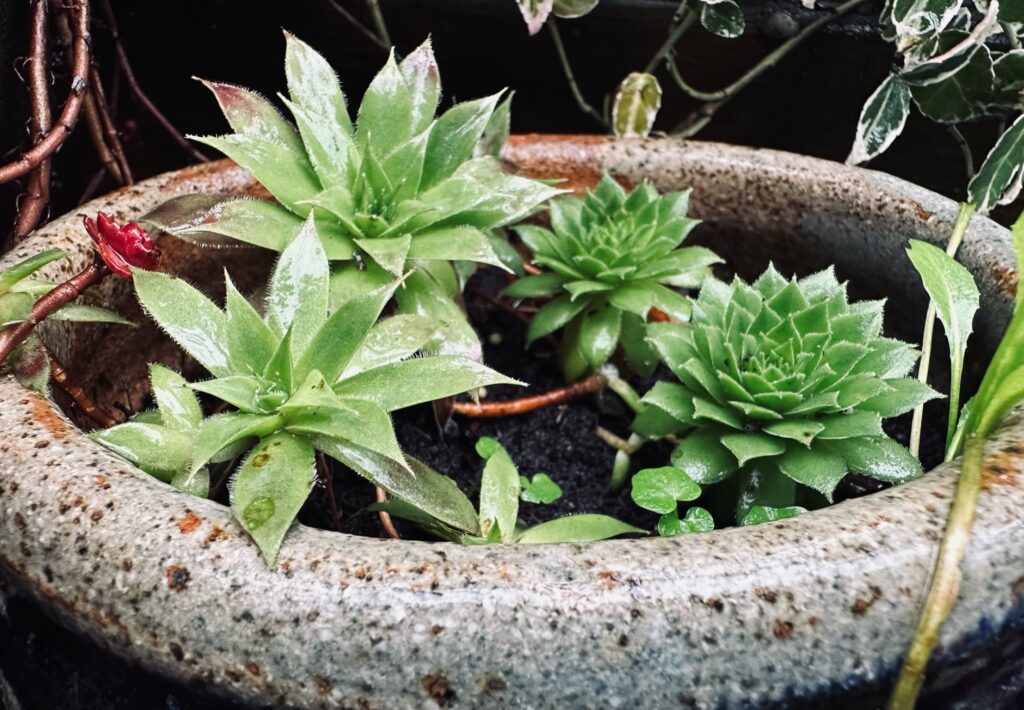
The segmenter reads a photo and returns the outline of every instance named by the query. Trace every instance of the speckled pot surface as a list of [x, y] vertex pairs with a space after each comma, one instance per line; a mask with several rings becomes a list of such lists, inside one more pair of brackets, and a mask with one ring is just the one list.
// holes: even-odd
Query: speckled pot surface
[[[312, 707], [409, 707], [443, 703], [466, 707], [738, 707], [875, 698], [891, 681], [912, 630], [951, 495], [958, 464], [941, 466], [915, 482], [778, 523], [676, 538], [610, 541], [587, 545], [477, 547], [359, 538], [297, 526], [286, 540], [277, 570], [268, 570], [223, 506], [173, 491], [88, 440], [52, 403], [3, 378], [0, 387], [0, 566], [18, 590], [35, 595], [54, 616], [117, 652], [177, 679], [261, 705]], [[650, 178], [663, 190], [694, 186], [693, 211], [707, 221], [696, 232], [750, 276], [772, 259], [783, 270], [805, 273], [833, 262], [861, 296], [889, 294], [891, 317], [917, 323], [925, 303], [902, 251], [909, 236], [944, 243], [956, 213], [954, 202], [882, 174], [772, 151], [676, 141], [527, 136], [514, 138], [504, 152], [511, 168], [542, 177], [565, 177], [574, 188], [594, 183], [605, 169], [628, 183]], [[935, 690], [1019, 651], [1024, 623], [1024, 489], [1017, 480], [1024, 465], [1024, 423], [1012, 421], [988, 447], [985, 480], [957, 608], [943, 632], [931, 678]], [[146, 358], [181, 366], [180, 356], [147, 326], [130, 333], [94, 325], [68, 330], [48, 326], [47, 343], [72, 363], [91, 362], [84, 384], [100, 398], [139, 401]], [[980, 282], [984, 308], [976, 327], [975, 353], [990, 353], [1008, 319], [1016, 275], [1005, 229], [980, 217], [974, 221], [961, 256]], [[107, 210], [122, 218], [136, 217], [168, 197], [193, 191], [251, 191], [249, 176], [225, 161], [164, 175], [99, 199], [81, 211]], [[250, 250], [202, 252], [164, 238], [165, 264], [212, 289], [224, 264], [251, 284], [265, 258]], [[74, 255], [63, 273], [81, 266], [90, 251], [75, 214], [51, 222], [0, 263], [0, 268], [42, 247], [61, 246]], [[124, 283], [108, 283], [110, 298], [131, 314], [132, 300]]]

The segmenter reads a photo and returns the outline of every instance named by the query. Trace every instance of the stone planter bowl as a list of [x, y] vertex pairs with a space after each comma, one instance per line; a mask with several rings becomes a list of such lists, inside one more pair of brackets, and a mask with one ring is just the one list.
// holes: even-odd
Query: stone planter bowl
[[[0, 386], [0, 565], [16, 589], [33, 595], [53, 616], [108, 648], [168, 677], [262, 706], [410, 708], [432, 703], [469, 707], [729, 707], [863, 699], [870, 706], [888, 689], [913, 630], [959, 464], [940, 466], [917, 481], [778, 523], [667, 539], [618, 540], [586, 545], [460, 547], [452, 544], [367, 539], [296, 526], [285, 542], [277, 570], [268, 570], [224, 506], [178, 493], [89, 441], [59, 408], [4, 377]], [[887, 175], [784, 153], [705, 143], [548, 136], [514, 137], [504, 152], [511, 169], [584, 187], [608, 171], [628, 183], [647, 178], [664, 190], [694, 186], [693, 211], [707, 222], [696, 232], [747, 276], [758, 273], [771, 257], [782, 271], [806, 273], [833, 263], [861, 297], [889, 295], [892, 326], [913, 340], [926, 304], [903, 251], [910, 236], [944, 244], [955, 216], [955, 203]], [[1016, 420], [992, 440], [958, 605], [944, 629], [929, 676], [933, 693], [953, 686], [975, 671], [990, 673], [1019, 650], [1024, 606], [1024, 489], [1017, 481], [1024, 462], [1024, 426]], [[181, 356], [150, 327], [48, 326], [44, 338], [100, 400], [141, 406], [147, 358], [182, 367]], [[1006, 229], [976, 217], [961, 254], [983, 291], [973, 344], [975, 380], [1008, 321], [1016, 277]], [[167, 198], [189, 192], [254, 191], [248, 174], [224, 160], [167, 174], [93, 201], [79, 212], [109, 211], [122, 219], [135, 218]], [[166, 267], [214, 290], [225, 264], [242, 284], [255, 285], [269, 258], [255, 250], [200, 251], [167, 238], [161, 241]], [[63, 246], [73, 256], [47, 275], [58, 277], [81, 267], [91, 252], [76, 214], [54, 220], [5, 258], [3, 266], [45, 247]], [[144, 323], [125, 282], [107, 282], [112, 303]]]

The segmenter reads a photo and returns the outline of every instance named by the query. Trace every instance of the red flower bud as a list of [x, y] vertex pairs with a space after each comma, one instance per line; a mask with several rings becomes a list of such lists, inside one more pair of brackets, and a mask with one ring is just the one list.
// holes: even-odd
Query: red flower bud
[[146, 232], [135, 221], [124, 225], [117, 225], [102, 211], [96, 218], [82, 217], [86, 230], [94, 242], [103, 260], [114, 274], [127, 278], [132, 275], [129, 267], [133, 266], [147, 270], [156, 269], [159, 252]]

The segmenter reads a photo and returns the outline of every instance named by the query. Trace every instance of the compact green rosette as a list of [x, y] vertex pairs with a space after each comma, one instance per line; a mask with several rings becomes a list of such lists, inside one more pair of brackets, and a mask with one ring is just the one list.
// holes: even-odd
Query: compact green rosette
[[620, 344], [633, 370], [649, 375], [656, 365], [657, 355], [644, 340], [644, 329], [650, 310], [655, 307], [677, 320], [689, 320], [691, 300], [672, 288], [698, 288], [710, 272], [710, 266], [722, 260], [703, 247], [679, 247], [698, 221], [687, 217], [689, 190], [661, 195], [647, 182], [628, 193], [607, 174], [595, 189], [582, 198], [564, 196], [550, 203], [551, 229], [533, 225], [519, 225], [515, 230], [533, 253], [533, 262], [545, 272], [517, 280], [505, 290], [509, 297], [554, 297], [533, 316], [527, 336], [530, 342], [563, 328], [559, 354], [564, 375], [569, 382], [606, 363]]
[[417, 315], [400, 315], [377, 321], [400, 281], [357, 293], [336, 308], [331, 308], [329, 262], [312, 216], [283, 251], [268, 284], [265, 316], [261, 316], [227, 278], [224, 310], [184, 281], [161, 273], [137, 270], [132, 274], [139, 300], [153, 320], [214, 377], [187, 387], [218, 399], [235, 410], [202, 418], [195, 396], [183, 389], [184, 381], [162, 368], [153, 368], [153, 384], [160, 411], [95, 434], [95, 439], [152, 474], [187, 490], [203, 490], [209, 464], [240, 460], [230, 484], [231, 506], [238, 521], [257, 543], [269, 565], [273, 563], [284, 538], [315, 482], [315, 452], [322, 452], [450, 527], [476, 535], [479, 522], [472, 505], [454, 482], [401, 452], [388, 412], [493, 384], [516, 382], [468, 358], [452, 355], [413, 357], [435, 335], [432, 321]]
[[756, 506], [757, 519], [770, 517], [770, 509], [793, 508], [799, 483], [830, 501], [838, 482], [849, 472], [896, 484], [921, 475], [921, 465], [908, 450], [882, 432], [882, 420], [908, 412], [917, 405], [938, 396], [929, 386], [907, 376], [920, 354], [910, 344], [881, 336], [884, 301], [848, 302], [845, 285], [838, 282], [831, 268], [799, 280], [786, 280], [771, 266], [752, 286], [737, 278], [730, 286], [709, 278], [697, 299], [690, 324], [655, 323], [648, 326], [649, 340], [679, 382], [659, 382], [642, 399], [643, 406], [634, 423], [635, 430], [646, 437], [680, 436], [670, 462], [700, 485], [716, 484], [740, 475], [736, 520], [742, 524]]
[[549, 198], [562, 192], [542, 183], [504, 173], [496, 155], [508, 131], [509, 101], [499, 104], [501, 93], [456, 105], [434, 119], [441, 91], [438, 69], [429, 40], [398, 64], [392, 55], [367, 90], [353, 122], [337, 77], [322, 55], [288, 33], [285, 66], [289, 97], [279, 97], [295, 119], [295, 125], [283, 118], [269, 101], [246, 89], [208, 81], [234, 133], [195, 139], [219, 150], [250, 172], [277, 201], [188, 195], [171, 201], [147, 216], [148, 223], [191, 241], [216, 244], [236, 240], [281, 252], [307, 216], [313, 214], [326, 255], [332, 261], [331, 302], [338, 305], [352, 294], [383, 285], [419, 266], [394, 294], [401, 312], [426, 314], [439, 326], [431, 351], [464, 354], [480, 360], [480, 344], [458, 304], [464, 279], [475, 263], [502, 265], [514, 257], [506, 241], [492, 230], [527, 217]]

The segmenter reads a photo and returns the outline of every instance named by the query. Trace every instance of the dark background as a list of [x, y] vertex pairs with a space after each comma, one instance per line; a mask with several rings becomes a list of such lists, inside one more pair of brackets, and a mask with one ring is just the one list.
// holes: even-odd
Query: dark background
[[[269, 97], [284, 89], [282, 27], [290, 30], [325, 54], [338, 69], [349, 97], [359, 97], [383, 59], [382, 50], [353, 29], [327, 0], [191, 0], [131, 2], [114, 0], [114, 9], [138, 79], [157, 104], [184, 133], [219, 133], [227, 128], [210, 93], [190, 77], [194, 75], [248, 86]], [[698, 138], [780, 149], [837, 160], [846, 158], [861, 104], [885, 76], [893, 60], [892, 49], [878, 38], [873, 23], [878, 7], [867, 2], [865, 8], [818, 33], [724, 108]], [[407, 52], [432, 35], [448, 101], [479, 97], [507, 86], [516, 91], [512, 129], [517, 132], [599, 132], [601, 128], [576, 108], [547, 31], [529, 38], [513, 0], [380, 0], [398, 51]], [[203, 709], [225, 705], [140, 672], [54, 625], [28, 601], [12, 598], [0, 606], [0, 708], [123, 708]], [[665, 38], [675, 0], [603, 0], [597, 11], [582, 19], [561, 22], [562, 33], [584, 94], [596, 107], [628, 72], [642, 68]], [[694, 27], [679, 45], [680, 65], [691, 84], [708, 91], [729, 83], [779, 43], [781, 34], [811, 17], [796, 0], [745, 0], [748, 31], [738, 40], [722, 40]], [[966, 185], [960, 152], [944, 130], [914, 115], [893, 150], [872, 165], [958, 199]], [[25, 89], [19, 73], [27, 42], [28, 0], [0, 0], [0, 153], [7, 159], [25, 147], [27, 108]], [[136, 179], [186, 165], [191, 159], [123, 92], [116, 112]], [[79, 130], [55, 157], [52, 215], [74, 210], [99, 163], [84, 130]], [[959, 701], [1011, 708], [1022, 684], [1012, 668], [1009, 675], [989, 673], [982, 682], [965, 687]], [[660, 71], [665, 98], [657, 128], [670, 129], [694, 107]], [[52, 45], [54, 113], [60, 110], [68, 83], [63, 49]], [[100, 72], [107, 78], [114, 64], [107, 28], [96, 21], [93, 45]], [[8, 233], [20, 184], [0, 186], [0, 236]], [[965, 127], [981, 157], [996, 136], [994, 125]], [[339, 1], [369, 24], [361, 0]], [[958, 699], [948, 695], [927, 706], [953, 706]], [[1011, 210], [996, 215], [1005, 221], [1015, 216]], [[117, 187], [107, 180], [99, 192]]]

